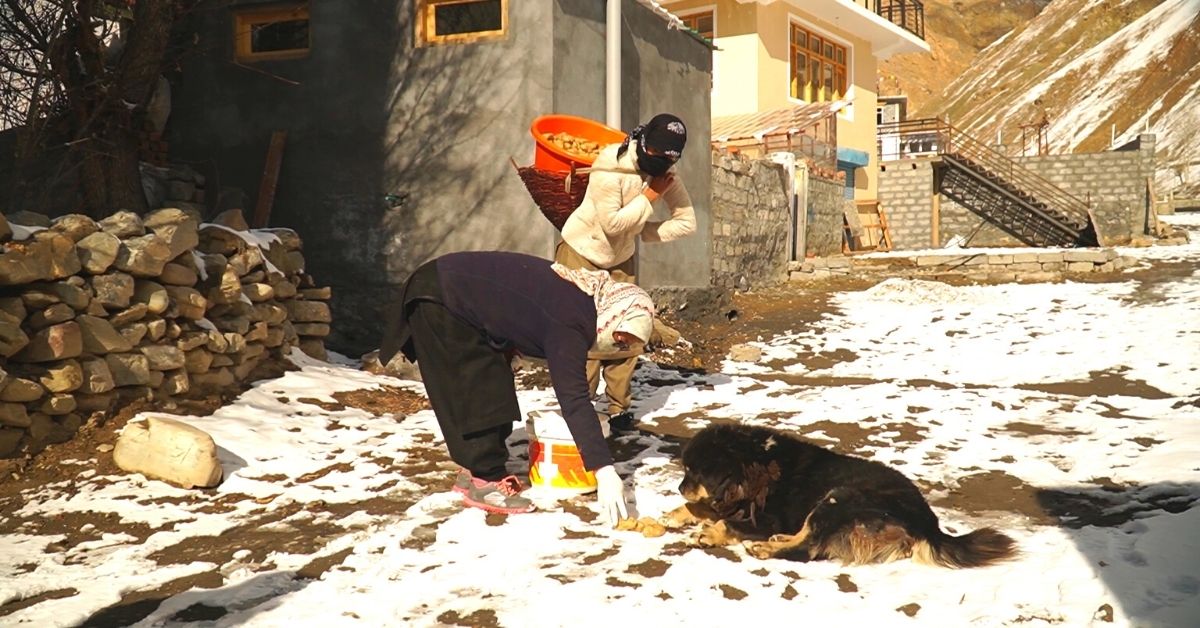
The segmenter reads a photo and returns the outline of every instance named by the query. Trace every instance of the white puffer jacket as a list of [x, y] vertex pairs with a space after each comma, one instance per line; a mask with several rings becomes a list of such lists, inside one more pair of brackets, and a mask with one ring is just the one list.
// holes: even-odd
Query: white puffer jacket
[[651, 178], [636, 169], [636, 142], [631, 142], [625, 154], [618, 158], [619, 143], [603, 148], [593, 164], [584, 200], [567, 220], [562, 230], [562, 238], [572, 248], [600, 268], [613, 268], [634, 255], [636, 237], [640, 234], [645, 242], [666, 242], [687, 236], [696, 230], [696, 220], [692, 203], [680, 177], [676, 175], [674, 182], [661, 196], [670, 210], [672, 216], [666, 221], [648, 221], [653, 212], [652, 203], [642, 194]]

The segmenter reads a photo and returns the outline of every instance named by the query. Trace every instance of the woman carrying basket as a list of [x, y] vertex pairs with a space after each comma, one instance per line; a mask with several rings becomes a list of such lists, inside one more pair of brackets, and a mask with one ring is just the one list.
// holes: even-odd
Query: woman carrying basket
[[[636, 128], [622, 143], [610, 145], [601, 150], [590, 169], [588, 185], [583, 201], [566, 221], [561, 231], [562, 239], [556, 250], [555, 261], [567, 267], [608, 271], [616, 281], [636, 283], [634, 255], [638, 236], [645, 242], [667, 242], [689, 235], [696, 230], [695, 213], [688, 193], [673, 167], [680, 157], [687, 140], [686, 128], [681, 120], [672, 114], [662, 113]], [[610, 425], [620, 428], [631, 424], [631, 380], [641, 349], [628, 351], [588, 353], [587, 373], [591, 394], [595, 396], [602, 370], [609, 402]], [[661, 198], [672, 214], [666, 221], [651, 221], [654, 202]]]

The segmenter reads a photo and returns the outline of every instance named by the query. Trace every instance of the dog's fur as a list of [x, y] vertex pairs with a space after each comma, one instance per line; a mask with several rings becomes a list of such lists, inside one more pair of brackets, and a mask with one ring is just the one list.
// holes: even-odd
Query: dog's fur
[[706, 522], [697, 540], [700, 545], [726, 545], [744, 541], [749, 552], [757, 557], [799, 560], [835, 559], [847, 564], [879, 563], [911, 557], [920, 562], [954, 568], [983, 566], [1015, 556], [1016, 550], [1013, 539], [989, 527], [957, 537], [941, 531], [937, 518], [913, 482], [898, 471], [878, 462], [839, 454], [775, 429], [741, 425], [712, 425], [699, 431], [683, 450], [682, 459], [685, 475], [678, 489], [689, 503], [668, 514], [665, 523], [673, 527]]

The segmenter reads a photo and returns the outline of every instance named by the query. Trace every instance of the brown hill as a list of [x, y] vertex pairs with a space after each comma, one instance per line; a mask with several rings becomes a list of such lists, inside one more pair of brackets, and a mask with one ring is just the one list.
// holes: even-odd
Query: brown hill
[[909, 117], [927, 116], [929, 105], [940, 96], [942, 90], [965, 71], [980, 52], [1020, 25], [1036, 17], [1052, 0], [925, 0], [926, 38], [932, 49], [931, 54], [915, 53], [895, 56], [881, 64], [879, 75], [879, 94], [884, 95], [907, 94], [909, 98]]
[[1052, 153], [1101, 151], [1127, 142], [1146, 132], [1157, 136], [1159, 191], [1190, 195], [1200, 191], [1200, 0], [1055, 0], [1033, 19], [1018, 26], [1013, 32], [977, 55], [970, 67], [922, 110], [951, 120], [955, 126], [979, 138], [1001, 137], [1011, 153], [1036, 152], [1035, 135], [1024, 141], [1021, 127], [1044, 119], [1047, 150]]

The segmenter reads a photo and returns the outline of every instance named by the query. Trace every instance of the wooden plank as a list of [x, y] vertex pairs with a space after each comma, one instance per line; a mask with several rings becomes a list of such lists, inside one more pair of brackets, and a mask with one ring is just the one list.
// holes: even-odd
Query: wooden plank
[[941, 248], [940, 235], [940, 206], [941, 194], [935, 189], [932, 194], [931, 207], [931, 242], [932, 248]]
[[794, 225], [792, 253], [795, 261], [805, 261], [807, 257], [807, 233], [809, 172], [806, 163], [798, 159], [794, 177], [795, 194], [792, 220]]
[[1154, 190], [1153, 177], [1147, 177], [1146, 181], [1148, 198], [1147, 219], [1146, 232], [1158, 238], [1162, 238], [1166, 235], [1167, 231], [1158, 216], [1156, 196]]
[[880, 228], [880, 223], [878, 213], [878, 200], [856, 201], [856, 210], [862, 230], [862, 234], [864, 239], [863, 248], [876, 249], [880, 242], [879, 232]]
[[[876, 201], [857, 202], [853, 212], [844, 212], [844, 226], [843, 253], [850, 254], [857, 252], [880, 251], [890, 251], [892, 247], [892, 239], [885, 214], [880, 203]], [[857, 220], [857, 228], [851, 224], [850, 217], [852, 213]]]
[[880, 240], [878, 250], [885, 251], [892, 251], [892, 239], [884, 210], [882, 209], [882, 205], [877, 203], [876, 207], [880, 228]]
[[258, 195], [256, 208], [250, 226], [254, 228], [264, 228], [268, 226], [271, 211], [277, 187], [282, 160], [282, 156], [287, 134], [285, 130], [277, 130], [272, 133]]

